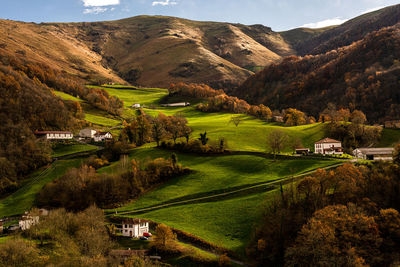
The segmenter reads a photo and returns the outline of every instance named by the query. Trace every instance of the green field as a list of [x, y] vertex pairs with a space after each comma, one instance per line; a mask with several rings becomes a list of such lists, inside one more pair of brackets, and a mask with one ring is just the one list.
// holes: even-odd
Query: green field
[[72, 144], [70, 145], [66, 145], [58, 146], [57, 148], [53, 149], [52, 157], [59, 157], [77, 153], [90, 151], [97, 150], [97, 147], [92, 145], [86, 144]]
[[[276, 160], [250, 155], [211, 156], [209, 157], [178, 153], [179, 163], [190, 168], [194, 172], [188, 175], [170, 180], [158, 188], [146, 194], [137, 200], [118, 209], [119, 215], [145, 218], [160, 222], [184, 231], [192, 233], [208, 241], [236, 251], [242, 253], [250, 237], [255, 225], [259, 220], [262, 213], [262, 203], [266, 200], [269, 193], [259, 189], [241, 194], [236, 194], [220, 199], [207, 199], [199, 203], [186, 203], [175, 206], [162, 206], [178, 202], [195, 200], [199, 198], [217, 196], [221, 193], [247, 188], [271, 181], [300, 174], [314, 169], [326, 167], [342, 161], [332, 160], [299, 159], [287, 160]], [[131, 156], [137, 159], [143, 160], [148, 158], [169, 157], [172, 152], [151, 148], [134, 149]], [[117, 172], [118, 163], [99, 170], [101, 172]], [[128, 213], [149, 207], [154, 210], [131, 214]]]
[[79, 98], [73, 96], [60, 91], [53, 91], [55, 95], [59, 96], [60, 97], [65, 100], [70, 100], [80, 102], [84, 101], [83, 100]]
[[0, 200], [0, 218], [10, 216], [22, 214], [26, 211], [30, 210], [34, 203], [37, 194], [41, 189], [45, 185], [50, 182], [60, 177], [69, 169], [73, 167], [78, 167], [81, 163], [83, 159], [73, 159], [69, 160], [62, 160], [54, 162], [50, 167], [42, 169], [32, 174], [31, 177], [27, 179], [20, 189], [11, 195], [4, 199]]
[[378, 147], [389, 147], [393, 146], [398, 143], [400, 143], [400, 129], [383, 129], [382, 136], [380, 142], [375, 146]]
[[168, 95], [168, 89], [151, 88], [123, 89], [118, 89], [103, 87], [101, 88], [105, 90], [111, 95], [117, 96], [120, 99], [124, 101], [124, 107], [130, 107], [134, 104], [138, 103], [142, 105], [140, 106], [147, 105], [145, 106], [153, 105], [157, 105], [164, 96]]

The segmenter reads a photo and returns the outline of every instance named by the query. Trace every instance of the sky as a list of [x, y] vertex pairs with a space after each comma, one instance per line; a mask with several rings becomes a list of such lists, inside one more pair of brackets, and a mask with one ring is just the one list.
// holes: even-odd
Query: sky
[[271, 27], [274, 31], [281, 31], [299, 27], [309, 27], [314, 28], [340, 24], [361, 14], [395, 4], [400, 4], [400, 0], [265, 0], [0, 0], [0, 18], [29, 22], [74, 22], [115, 20], [140, 15], [158, 15], [173, 16], [195, 20], [208, 21], [217, 21], [248, 24], [246, 25], [261, 24]]

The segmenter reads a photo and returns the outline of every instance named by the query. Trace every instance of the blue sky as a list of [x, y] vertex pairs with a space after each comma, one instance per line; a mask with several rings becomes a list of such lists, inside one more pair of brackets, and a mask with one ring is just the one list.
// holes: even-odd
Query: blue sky
[[375, 9], [400, 3], [400, 0], [296, 0], [1, 0], [0, 18], [31, 22], [67, 22], [90, 21], [112, 20], [140, 15], [161, 15], [174, 16], [197, 20], [220, 21], [248, 24], [262, 24], [268, 26], [277, 31], [285, 30], [302, 26], [316, 27], [342, 23], [346, 20]]

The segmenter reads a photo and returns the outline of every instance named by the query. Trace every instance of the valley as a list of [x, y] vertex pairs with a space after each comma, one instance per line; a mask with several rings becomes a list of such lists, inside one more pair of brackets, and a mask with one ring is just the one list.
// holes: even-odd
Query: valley
[[[395, 266], [399, 260], [400, 202], [400, 4], [364, 13], [341, 24], [318, 28], [298, 28], [278, 32], [265, 25], [191, 20], [172, 16], [144, 15], [110, 21], [35, 23], [0, 19], [0, 187], [0, 266], [119, 266]], [[84, 1], [87, 12], [111, 12], [113, 5], [92, 6]], [[166, 8], [180, 3], [167, 1], [152, 3]]]

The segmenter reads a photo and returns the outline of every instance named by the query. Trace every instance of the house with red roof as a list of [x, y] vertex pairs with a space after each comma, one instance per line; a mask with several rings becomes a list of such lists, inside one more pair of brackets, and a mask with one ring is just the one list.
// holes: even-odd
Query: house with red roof
[[343, 154], [343, 149], [341, 141], [336, 140], [329, 138], [325, 138], [315, 143], [315, 154], [330, 155], [339, 155]]

